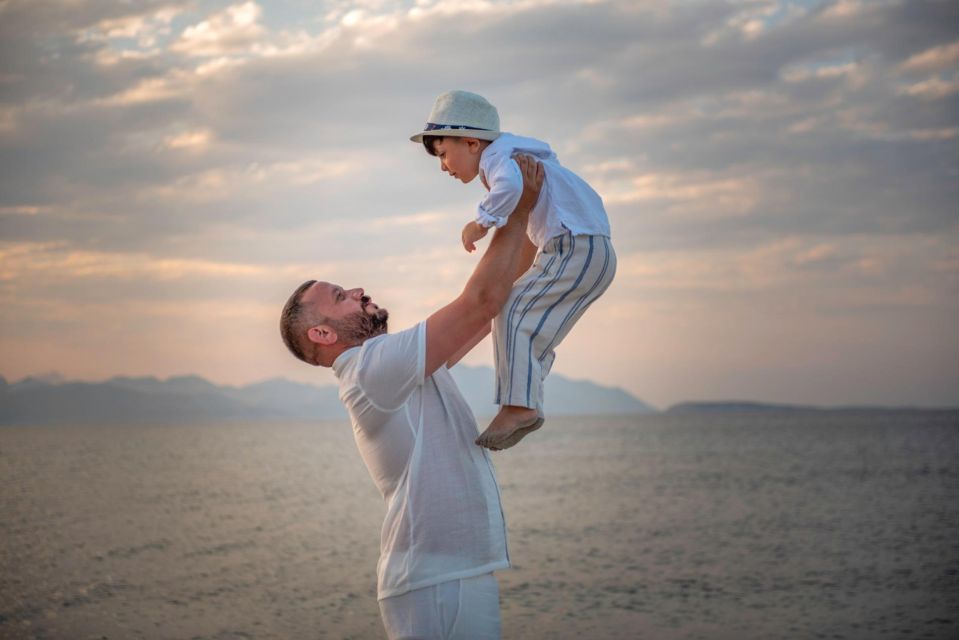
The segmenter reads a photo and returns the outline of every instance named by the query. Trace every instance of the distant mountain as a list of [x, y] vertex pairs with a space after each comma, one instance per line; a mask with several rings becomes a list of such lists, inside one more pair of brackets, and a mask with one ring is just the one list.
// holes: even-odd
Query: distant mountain
[[759, 413], [836, 412], [873, 412], [950, 411], [955, 409], [945, 407], [941, 408], [924, 408], [905, 406], [852, 405], [827, 407], [808, 405], [799, 405], [766, 403], [743, 401], [712, 401], [710, 402], [685, 402], [670, 407], [666, 410], [666, 414], [689, 413]]
[[[315, 386], [277, 378], [241, 387], [219, 386], [197, 376], [174, 377], [164, 380], [151, 377], [116, 377], [100, 383], [70, 382], [51, 375], [28, 378], [12, 384], [0, 376], [0, 424], [168, 424], [229, 421], [313, 420], [347, 418], [334, 385]], [[547, 407], [550, 414], [628, 414], [652, 412], [652, 408], [621, 389], [601, 386], [588, 381], [575, 381], [553, 374], [546, 382]], [[492, 414], [493, 371], [488, 367], [471, 367], [460, 365], [452, 370], [464, 396], [479, 416]]]
[[738, 401], [713, 401], [709, 402], [686, 402], [671, 406], [665, 412], [670, 414], [683, 413], [734, 413], [747, 412], [751, 413], [758, 412], [790, 412], [806, 410], [812, 410], [812, 407], [804, 407], [797, 405], [778, 404]]
[[96, 383], [73, 382], [42, 385], [32, 379], [0, 389], [0, 424], [156, 424], [249, 419], [267, 419], [270, 415], [258, 407], [239, 402], [216, 391], [191, 393], [161, 390], [164, 383], [157, 382], [157, 388], [151, 388], [144, 380], [139, 381], [140, 388], [136, 388], [123, 381]]
[[[621, 388], [602, 386], [587, 380], [573, 380], [554, 373], [547, 377], [544, 388], [545, 406], [548, 415], [621, 415], [650, 413], [658, 411]], [[465, 398], [478, 416], [493, 416], [499, 408], [494, 404], [495, 382], [494, 371], [489, 367], [456, 365], [451, 372]]]

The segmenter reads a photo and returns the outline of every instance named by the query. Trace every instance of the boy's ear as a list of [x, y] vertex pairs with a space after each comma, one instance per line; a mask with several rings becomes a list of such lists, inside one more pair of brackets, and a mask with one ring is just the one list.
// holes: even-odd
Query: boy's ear
[[470, 151], [473, 152], [480, 150], [481, 148], [480, 140], [476, 138], [465, 137], [461, 139], [468, 145]]
[[307, 333], [308, 338], [310, 341], [321, 345], [328, 346], [336, 343], [338, 337], [335, 331], [328, 325], [318, 325], [309, 329]]

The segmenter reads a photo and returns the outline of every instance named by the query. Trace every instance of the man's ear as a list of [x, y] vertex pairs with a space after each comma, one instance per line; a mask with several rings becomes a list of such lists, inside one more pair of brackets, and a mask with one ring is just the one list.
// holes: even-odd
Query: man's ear
[[328, 325], [320, 325], [309, 328], [307, 334], [308, 338], [310, 341], [321, 345], [328, 346], [336, 343], [338, 337], [335, 331]]

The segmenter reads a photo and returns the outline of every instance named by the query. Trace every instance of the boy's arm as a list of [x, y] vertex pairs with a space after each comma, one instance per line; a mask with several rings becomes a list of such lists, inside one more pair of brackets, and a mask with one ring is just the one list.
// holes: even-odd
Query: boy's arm
[[425, 376], [429, 376], [441, 366], [460, 353], [499, 312], [509, 296], [523, 245], [526, 240], [526, 225], [529, 213], [536, 201], [543, 179], [543, 167], [535, 159], [524, 156], [516, 159], [525, 186], [508, 223], [498, 229], [463, 291], [454, 301], [432, 314], [427, 320]]
[[464, 247], [470, 253], [476, 250], [475, 242], [481, 239], [487, 235], [489, 229], [480, 225], [475, 221], [471, 221], [466, 224], [461, 233], [461, 240]]
[[500, 157], [493, 160], [486, 175], [489, 190], [486, 196], [477, 207], [476, 224], [486, 228], [498, 228], [504, 225], [507, 219], [516, 207], [523, 192], [523, 177], [516, 162], [511, 158], [504, 158]]

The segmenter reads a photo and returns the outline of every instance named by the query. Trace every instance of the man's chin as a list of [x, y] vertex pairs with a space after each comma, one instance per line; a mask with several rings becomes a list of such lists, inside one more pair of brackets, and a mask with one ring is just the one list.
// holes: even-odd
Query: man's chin
[[386, 333], [387, 329], [388, 312], [384, 309], [377, 309], [373, 314], [369, 313], [365, 310], [358, 311], [337, 321], [331, 321], [331, 325], [337, 332], [341, 340], [347, 344], [360, 344], [365, 340]]
[[370, 315], [371, 323], [371, 330], [375, 332], [371, 335], [380, 335], [387, 332], [388, 326], [388, 320], [389, 314], [387, 310], [378, 308], [374, 313]]

